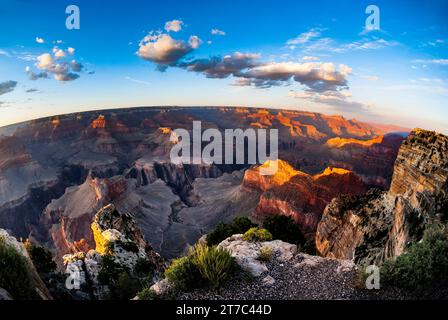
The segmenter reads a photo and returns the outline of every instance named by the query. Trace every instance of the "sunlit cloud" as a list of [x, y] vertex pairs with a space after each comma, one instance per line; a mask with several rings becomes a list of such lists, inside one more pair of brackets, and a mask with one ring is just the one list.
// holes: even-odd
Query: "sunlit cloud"
[[173, 32], [178, 32], [182, 30], [183, 22], [184, 21], [178, 20], [173, 20], [166, 22], [165, 26], [165, 30], [168, 32], [172, 31]]
[[212, 35], [216, 35], [225, 36], [226, 34], [227, 33], [223, 31], [215, 28], [216, 29], [212, 29], [211, 32]]

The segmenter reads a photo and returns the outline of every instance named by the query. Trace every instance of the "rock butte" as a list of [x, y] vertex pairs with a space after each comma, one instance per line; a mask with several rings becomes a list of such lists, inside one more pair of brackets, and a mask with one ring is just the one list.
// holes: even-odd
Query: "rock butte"
[[343, 259], [353, 259], [358, 262], [366, 264], [374, 262], [379, 263], [385, 259], [402, 254], [408, 244], [420, 240], [426, 223], [435, 219], [442, 219], [446, 214], [448, 199], [448, 137], [434, 132], [417, 129], [411, 133], [401, 146], [394, 167], [394, 172], [390, 189], [386, 192], [371, 192], [364, 196], [352, 199], [334, 199], [326, 209], [317, 229], [316, 240], [316, 245], [320, 253], [324, 256]]

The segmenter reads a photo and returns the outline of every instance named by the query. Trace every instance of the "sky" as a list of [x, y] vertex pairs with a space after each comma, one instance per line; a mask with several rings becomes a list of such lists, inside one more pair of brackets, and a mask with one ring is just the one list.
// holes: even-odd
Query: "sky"
[[[46, 116], [91, 110], [141, 106], [236, 106], [285, 108], [342, 115], [364, 121], [390, 123], [408, 127], [420, 127], [448, 134], [448, 14], [448, 0], [414, 1], [347, 1], [249, 0], [245, 1], [229, 0], [140, 1], [134, 0], [106, 2], [98, 0], [75, 1], [55, 0], [28, 1], [22, 0], [0, 0], [0, 126]], [[79, 9], [79, 29], [68, 29], [66, 7], [75, 4]], [[372, 22], [379, 22], [379, 29], [366, 28], [366, 20], [372, 12], [366, 13], [368, 5], [375, 5], [380, 11]]]

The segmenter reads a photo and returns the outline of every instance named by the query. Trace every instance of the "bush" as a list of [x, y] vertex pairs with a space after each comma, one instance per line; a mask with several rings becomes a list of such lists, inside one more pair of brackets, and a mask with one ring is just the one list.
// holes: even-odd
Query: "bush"
[[194, 256], [194, 261], [204, 279], [208, 281], [215, 289], [219, 287], [228, 280], [234, 270], [234, 259], [227, 250], [215, 246], [211, 247], [201, 244], [196, 244], [191, 254]]
[[218, 288], [230, 277], [234, 270], [235, 263], [229, 252], [215, 246], [210, 247], [203, 244], [196, 244], [189, 252], [187, 256], [175, 259], [165, 272], [165, 276], [171, 283], [174, 287], [176, 291], [188, 291], [202, 286], [208, 284], [214, 288]]
[[436, 287], [446, 287], [448, 280], [447, 276], [448, 272], [448, 226], [435, 224], [428, 227], [425, 231], [422, 241], [411, 245], [405, 253], [393, 260], [386, 261], [381, 268], [381, 273], [382, 279], [386, 284], [416, 292], [424, 292]]
[[257, 259], [261, 261], [267, 262], [272, 260], [273, 255], [273, 251], [271, 247], [265, 246], [260, 249], [259, 255]]
[[232, 225], [228, 224], [220, 223], [215, 227], [215, 229], [208, 234], [206, 238], [206, 241], [208, 245], [216, 245], [218, 244], [227, 238], [234, 234], [233, 231]]
[[106, 254], [103, 258], [101, 264], [101, 268], [98, 274], [98, 280], [100, 284], [105, 285], [110, 289], [111, 295], [110, 299], [128, 300], [134, 297], [135, 295], [141, 288], [138, 281], [129, 275], [129, 271], [124, 268], [119, 264], [115, 262], [113, 256]]
[[207, 236], [207, 244], [211, 246], [217, 245], [224, 240], [231, 236], [235, 234], [242, 234], [251, 228], [256, 226], [256, 224], [253, 224], [248, 218], [244, 217], [236, 217], [231, 224], [220, 223], [216, 226], [214, 230], [210, 232]]
[[151, 275], [154, 271], [154, 265], [148, 260], [143, 258], [139, 258], [136, 263], [135, 267], [134, 268], [134, 273], [139, 276], [147, 276]]
[[98, 274], [98, 280], [100, 284], [106, 285], [110, 287], [114, 287], [118, 280], [120, 274], [125, 271], [119, 264], [115, 262], [114, 257], [110, 255], [106, 255], [102, 257], [101, 268]]
[[31, 275], [30, 268], [25, 257], [24, 257], [12, 247], [6, 244], [3, 238], [0, 237], [0, 287], [4, 289], [10, 293], [15, 300], [33, 300], [38, 298], [34, 281]]
[[47, 249], [41, 246], [32, 245], [29, 241], [25, 242], [25, 246], [35, 267], [40, 275], [47, 275], [56, 271], [56, 264], [53, 260], [51, 252]]
[[271, 233], [273, 238], [287, 242], [292, 244], [301, 245], [305, 243], [305, 239], [300, 230], [295, 222], [291, 217], [283, 215], [274, 215], [266, 218], [263, 223], [263, 227]]
[[233, 220], [232, 226], [235, 233], [233, 234], [243, 234], [251, 228], [258, 226], [251, 221], [251, 220], [246, 217], [238, 217]]
[[200, 286], [203, 281], [202, 280], [201, 275], [198, 268], [195, 263], [194, 258], [190, 255], [185, 256], [174, 260], [169, 267], [165, 271], [165, 277], [172, 283], [176, 290], [183, 291], [192, 289]]
[[159, 299], [159, 297], [155, 291], [149, 288], [145, 288], [137, 294], [138, 298], [141, 300], [149, 301], [151, 300], [155, 300]]
[[268, 230], [256, 227], [249, 229], [243, 236], [243, 240], [246, 241], [271, 241], [272, 239], [272, 235]]
[[118, 277], [118, 280], [116, 285], [113, 289], [113, 293], [115, 297], [116, 298], [120, 300], [129, 300], [135, 297], [136, 293], [140, 291], [142, 289], [138, 280], [132, 277], [126, 272], [122, 272]]

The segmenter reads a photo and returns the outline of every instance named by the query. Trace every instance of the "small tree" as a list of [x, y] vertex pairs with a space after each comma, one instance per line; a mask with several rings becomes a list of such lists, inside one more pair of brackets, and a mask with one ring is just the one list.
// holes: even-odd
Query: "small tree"
[[236, 217], [231, 224], [220, 223], [216, 226], [214, 230], [210, 232], [207, 236], [207, 244], [210, 246], [217, 245], [229, 237], [235, 234], [243, 234], [251, 228], [257, 226], [257, 225], [251, 222], [251, 220], [246, 217]]
[[305, 243], [305, 239], [300, 230], [295, 222], [291, 217], [283, 215], [273, 215], [267, 217], [263, 223], [263, 227], [271, 233], [274, 239], [282, 240], [283, 241], [294, 244], [301, 245]]
[[432, 291], [432, 288], [446, 287], [448, 284], [448, 279], [446, 275], [448, 274], [448, 227], [445, 225], [436, 224], [428, 227], [421, 242], [413, 244], [407, 249], [407, 251], [393, 260], [386, 261], [381, 268], [382, 279], [386, 284], [416, 292], [419, 294]]
[[25, 246], [32, 260], [35, 267], [40, 275], [47, 275], [51, 273], [56, 271], [56, 264], [53, 260], [51, 252], [47, 249], [41, 246], [32, 245], [29, 241], [25, 242]]

